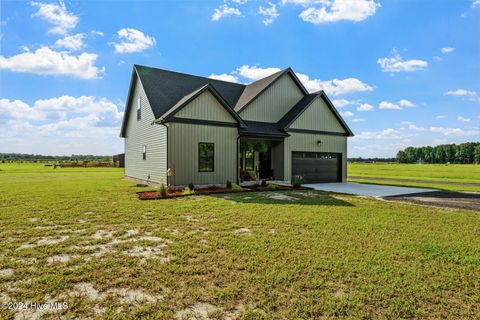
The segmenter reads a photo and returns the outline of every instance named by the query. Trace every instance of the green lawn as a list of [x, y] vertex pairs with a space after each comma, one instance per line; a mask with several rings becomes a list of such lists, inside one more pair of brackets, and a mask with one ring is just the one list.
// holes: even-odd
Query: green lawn
[[[439, 164], [425, 164], [421, 165], [413, 164], [381, 163], [348, 163], [348, 169], [349, 181], [356, 182], [362, 182], [380, 184], [410, 186], [441, 189], [455, 191], [467, 191], [480, 192], [480, 165], [460, 164], [453, 164], [449, 165]], [[369, 179], [369, 178], [386, 178], [381, 180]], [[399, 181], [395, 179], [405, 179], [409, 181]], [[479, 185], [467, 185], [471, 183]], [[415, 180], [425, 180], [420, 182]]]
[[[143, 190], [122, 179], [123, 170], [108, 168], [101, 169], [89, 168], [56, 169], [41, 166], [2, 164], [0, 169], [0, 302], [68, 302], [68, 308], [42, 315], [50, 319], [64, 318], [153, 319], [191, 318], [208, 313], [211, 319], [237, 318], [246, 319], [396, 318], [480, 318], [480, 215], [472, 211], [434, 208], [365, 198], [308, 191], [301, 192], [247, 193], [214, 196], [197, 196], [168, 200], [138, 201], [134, 191]], [[14, 319], [15, 312], [0, 308], [0, 319]], [[28, 310], [16, 314], [29, 318], [41, 314]]]

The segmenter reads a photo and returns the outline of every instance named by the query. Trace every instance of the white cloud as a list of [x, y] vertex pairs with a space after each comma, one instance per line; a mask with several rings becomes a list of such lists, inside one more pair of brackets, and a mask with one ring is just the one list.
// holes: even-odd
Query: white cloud
[[460, 96], [465, 98], [469, 100], [469, 101], [478, 102], [480, 103], [480, 97], [478, 97], [478, 95], [476, 91], [471, 91], [464, 89], [458, 89], [456, 90], [451, 90], [444, 93], [446, 95], [456, 96]]
[[340, 112], [341, 116], [347, 118], [354, 116], [354, 114], [353, 113], [349, 111], [344, 111], [346, 112]]
[[414, 124], [409, 124], [408, 128], [411, 130], [416, 131], [426, 131], [427, 129], [423, 127], [419, 127]]
[[73, 97], [69, 96], [62, 96], [48, 99], [42, 99], [35, 101], [32, 106], [20, 100], [0, 99], [0, 117], [5, 120], [0, 127], [0, 149], [12, 152], [26, 152], [48, 154], [70, 154], [74, 153], [101, 154], [112, 154], [120, 152], [123, 148], [121, 140], [118, 136], [123, 112], [119, 111], [117, 104], [106, 98], [98, 98], [90, 96]]
[[461, 116], [459, 116], [458, 115], [457, 120], [465, 122], [470, 122], [471, 120], [472, 119]]
[[376, 131], [369, 131], [361, 132], [353, 137], [352, 140], [361, 140], [382, 139], [400, 139], [404, 138], [399, 131], [392, 128], [388, 128], [378, 132]]
[[335, 107], [340, 108], [350, 105], [354, 105], [358, 102], [345, 99], [335, 99], [337, 100], [333, 100], [332, 102]]
[[44, 114], [36, 109], [31, 107], [27, 104], [20, 100], [0, 99], [0, 115], [5, 119], [18, 119], [33, 120], [37, 120], [45, 118]]
[[413, 107], [416, 105], [414, 104], [410, 101], [405, 99], [402, 99], [398, 102], [400, 106], [405, 107]]
[[61, 34], [66, 34], [76, 26], [79, 20], [77, 16], [72, 13], [68, 12], [65, 5], [63, 1], [59, 1], [59, 3], [51, 3], [31, 2], [30, 4], [35, 7], [38, 7], [38, 11], [32, 15], [39, 17], [44, 20], [53, 25], [54, 27], [49, 30], [50, 33]]
[[208, 78], [219, 80], [236, 83], [239, 83], [239, 79], [235, 76], [230, 74], [222, 73], [224, 74], [211, 74]]
[[248, 0], [231, 0], [232, 2], [237, 4], [242, 5], [248, 2]]
[[455, 49], [454, 47], [443, 47], [445, 48], [441, 48], [441, 52], [444, 54], [448, 53], [452, 53]]
[[375, 108], [371, 105], [367, 103], [363, 103], [365, 104], [361, 104], [358, 108], [357, 106], [357, 111], [362, 112], [373, 111], [374, 109]]
[[460, 128], [431, 127], [429, 131], [436, 133], [440, 133], [446, 136], [479, 136], [480, 134], [480, 130], [464, 130]]
[[63, 39], [59, 39], [55, 42], [55, 46], [58, 47], [64, 48], [75, 51], [80, 49], [84, 47], [84, 44], [83, 39], [85, 38], [85, 34], [83, 33], [73, 35], [69, 36], [65, 36]]
[[438, 115], [437, 114], [436, 119], [443, 119], [448, 117], [445, 115]]
[[237, 8], [227, 6], [229, 5], [224, 4], [224, 5], [214, 9], [214, 13], [212, 15], [211, 20], [213, 21], [217, 21], [224, 17], [229, 15], [240, 16], [241, 14], [240, 10]]
[[421, 70], [427, 68], [428, 64], [426, 61], [417, 59], [405, 60], [397, 53], [394, 51], [392, 57], [379, 58], [376, 63], [379, 64], [383, 72], [411, 72]]
[[117, 33], [119, 38], [121, 42], [114, 44], [115, 52], [120, 53], [129, 53], [140, 52], [145, 50], [156, 45], [156, 41], [154, 37], [149, 36], [140, 31], [136, 29], [130, 28], [122, 28]]
[[444, 60], [439, 56], [433, 56], [433, 58], [434, 60], [440, 62]]
[[91, 34], [98, 36], [104, 36], [104, 33], [100, 31], [94, 30], [89, 31], [91, 32]]
[[360, 80], [355, 78], [337, 79], [336, 78], [331, 80], [323, 81], [319, 79], [310, 79], [309, 76], [301, 73], [295, 73], [299, 79], [304, 85], [309, 92], [316, 92], [322, 90], [324, 90], [327, 94], [335, 96], [357, 92], [373, 91], [373, 87], [370, 86], [364, 83]]
[[68, 75], [83, 79], [95, 79], [100, 78], [105, 69], [104, 67], [100, 68], [94, 65], [97, 58], [97, 54], [87, 53], [83, 53], [78, 56], [72, 55], [67, 52], [58, 52], [46, 47], [42, 47], [33, 52], [27, 51], [8, 58], [0, 56], [0, 69], [5, 69], [17, 72], [24, 72], [45, 75]]
[[244, 65], [236, 69], [236, 71], [240, 76], [246, 78], [246, 79], [255, 81], [261, 79], [270, 75], [277, 72], [281, 71], [281, 69], [279, 68], [272, 67], [264, 68], [260, 68], [256, 66], [252, 66]]
[[273, 23], [278, 17], [279, 13], [275, 4], [269, 2], [269, 7], [265, 7], [261, 6], [258, 9], [258, 13], [263, 16], [263, 20], [264, 25], [269, 25]]
[[472, 0], [472, 8], [474, 8], [478, 6], [480, 6], [480, 0]]
[[363, 118], [355, 118], [351, 120], [353, 121], [352, 122], [358, 123], [356, 122], [362, 122], [366, 120]]
[[381, 101], [379, 105], [379, 109], [386, 110], [398, 110], [403, 109], [400, 106], [394, 103], [386, 101]]
[[116, 104], [105, 98], [97, 99], [92, 96], [82, 96], [78, 97], [68, 96], [64, 96], [47, 99], [40, 99], [34, 102], [35, 109], [43, 111], [63, 111], [71, 113], [77, 113], [101, 115], [108, 114], [115, 119], [121, 119], [123, 113], [119, 112]]
[[452, 90], [445, 92], [445, 95], [449, 95], [460, 96], [474, 97], [478, 95], [477, 94], [475, 91], [471, 91], [463, 89], [459, 89], [455, 90]]
[[[303, 21], [316, 24], [335, 22], [344, 20], [357, 22], [362, 21], [375, 14], [376, 11], [381, 5], [372, 0], [334, 0], [330, 1], [318, 1], [320, 7], [312, 6], [302, 11], [299, 16]], [[312, 4], [312, 1], [293, 1], [300, 4]]]

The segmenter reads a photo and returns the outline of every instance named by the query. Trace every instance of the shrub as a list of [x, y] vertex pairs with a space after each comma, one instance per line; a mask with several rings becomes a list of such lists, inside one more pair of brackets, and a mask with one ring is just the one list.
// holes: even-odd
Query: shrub
[[189, 183], [188, 186], [189, 189], [193, 191], [194, 189], [195, 191], [195, 187], [193, 183]]
[[195, 191], [194, 190], [189, 188], [190, 187], [185, 187], [183, 190], [182, 194], [185, 195], [190, 195], [195, 193]]
[[232, 182], [229, 180], [227, 180], [226, 185], [227, 190], [228, 189], [232, 189]]
[[162, 183], [160, 186], [160, 196], [162, 197], [166, 197], [167, 195], [167, 191], [165, 185]]
[[215, 185], [209, 185], [208, 188], [209, 190], [214, 191], [218, 189], [219, 188]]
[[279, 188], [278, 185], [274, 184], [269, 184], [266, 186], [267, 190], [272, 190], [270, 191], [277, 190]]
[[262, 187], [266, 187], [267, 185], [267, 180], [263, 179], [262, 181], [261, 179], [261, 185]]
[[240, 185], [236, 184], [232, 186], [232, 191], [241, 191], [242, 189]]
[[293, 176], [291, 180], [291, 184], [295, 187], [300, 187], [303, 182], [303, 177], [299, 175], [294, 175], [296, 176]]

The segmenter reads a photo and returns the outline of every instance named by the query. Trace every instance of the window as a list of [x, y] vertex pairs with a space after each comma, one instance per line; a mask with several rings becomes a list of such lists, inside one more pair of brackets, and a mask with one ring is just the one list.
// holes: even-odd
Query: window
[[146, 160], [146, 151], [147, 153], [146, 149], [146, 145], [144, 145], [143, 148], [143, 160]]
[[199, 171], [202, 172], [213, 172], [214, 170], [214, 144], [212, 143], [205, 143], [201, 142], [200, 144], [199, 142]]
[[245, 170], [254, 170], [254, 152], [252, 151], [246, 151], [245, 154]]
[[141, 120], [141, 96], [138, 96], [137, 105], [137, 121]]

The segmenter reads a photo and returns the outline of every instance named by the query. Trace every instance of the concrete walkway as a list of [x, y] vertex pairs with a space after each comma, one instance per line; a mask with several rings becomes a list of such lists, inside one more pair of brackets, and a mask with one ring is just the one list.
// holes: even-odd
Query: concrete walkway
[[312, 188], [316, 190], [326, 191], [358, 195], [366, 196], [379, 197], [396, 196], [400, 195], [418, 193], [439, 191], [434, 189], [417, 188], [392, 186], [380, 185], [366, 184], [347, 182], [342, 183], [327, 183], [305, 184], [303, 186]]

